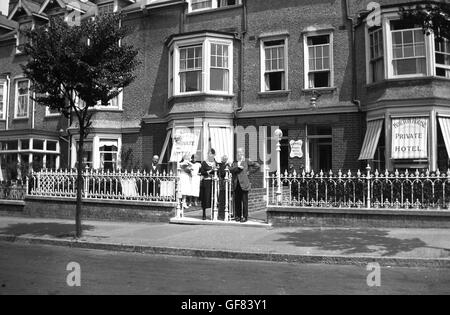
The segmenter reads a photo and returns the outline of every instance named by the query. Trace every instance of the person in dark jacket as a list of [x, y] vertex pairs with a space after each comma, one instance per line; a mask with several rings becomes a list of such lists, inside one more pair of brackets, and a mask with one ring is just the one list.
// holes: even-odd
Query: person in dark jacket
[[208, 154], [208, 160], [202, 162], [201, 166], [199, 171], [202, 177], [200, 189], [200, 197], [203, 213], [203, 220], [206, 220], [206, 209], [212, 208], [211, 202], [212, 192], [212, 182], [214, 175], [214, 173], [217, 169], [217, 164], [215, 158], [215, 150], [212, 148]]
[[235, 208], [236, 216], [236, 221], [246, 222], [248, 219], [248, 194], [251, 188], [251, 184], [248, 175], [251, 173], [257, 172], [260, 168], [260, 164], [257, 163], [245, 158], [244, 149], [240, 147], [237, 151], [237, 161], [234, 162], [232, 167], [230, 170], [233, 176], [232, 181], [232, 185], [234, 193]]

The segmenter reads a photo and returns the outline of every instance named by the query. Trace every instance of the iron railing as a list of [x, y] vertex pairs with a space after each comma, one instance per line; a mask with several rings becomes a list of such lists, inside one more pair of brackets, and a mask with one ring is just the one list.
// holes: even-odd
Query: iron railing
[[401, 172], [397, 171], [381, 173], [377, 171], [372, 172], [369, 166], [364, 173], [360, 171], [344, 173], [340, 171], [336, 173], [330, 172], [309, 173], [303, 172], [299, 174], [286, 172], [278, 177], [277, 174], [267, 175], [267, 198], [268, 206], [282, 207], [329, 208], [366, 208], [389, 209], [411, 209], [424, 210], [428, 209], [441, 210], [450, 210], [450, 169], [445, 173], [438, 171], [434, 172], [426, 171]]
[[27, 190], [26, 186], [26, 182], [20, 180], [18, 181], [4, 182], [0, 182], [0, 200], [24, 200], [26, 195]]
[[[176, 202], [176, 189], [177, 177], [172, 172], [152, 173], [144, 171], [110, 171], [86, 169], [83, 173], [83, 199], [112, 200], [148, 201], [165, 202]], [[77, 173], [75, 170], [65, 171], [45, 170], [33, 173], [28, 177], [29, 185], [28, 195], [32, 196], [43, 197], [75, 198], [77, 191]]]

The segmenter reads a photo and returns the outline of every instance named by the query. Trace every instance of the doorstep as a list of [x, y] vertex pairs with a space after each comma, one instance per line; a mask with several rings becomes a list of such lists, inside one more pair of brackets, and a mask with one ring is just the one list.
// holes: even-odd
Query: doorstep
[[181, 218], [171, 218], [170, 221], [171, 224], [192, 225], [196, 225], [219, 226], [231, 226], [250, 227], [254, 227], [269, 228], [273, 225], [267, 223], [259, 222], [250, 220], [244, 223], [233, 221], [223, 221], [219, 220], [215, 221], [213, 220], [205, 220], [194, 218], [186, 217]]

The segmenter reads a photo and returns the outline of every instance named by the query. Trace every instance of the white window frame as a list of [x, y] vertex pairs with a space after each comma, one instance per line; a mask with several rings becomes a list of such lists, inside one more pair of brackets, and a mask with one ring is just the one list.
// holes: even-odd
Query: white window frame
[[[169, 91], [169, 96], [185, 96], [203, 94], [231, 96], [233, 95], [233, 40], [227, 36], [227, 38], [221, 38], [210, 35], [200, 37], [183, 39], [175, 41], [169, 51], [169, 58], [171, 58], [171, 53], [173, 50], [173, 59], [172, 66], [169, 66], [168, 81], [168, 87], [170, 90], [170, 79], [173, 75], [173, 91]], [[202, 45], [202, 85], [200, 91], [185, 92], [181, 92], [180, 67], [180, 48], [188, 46], [194, 46], [196, 45]], [[210, 89], [211, 50], [211, 44], [228, 45], [228, 64], [229, 76], [228, 91], [216, 91]]]
[[[84, 141], [92, 142], [92, 165], [93, 169], [100, 169], [101, 165], [100, 154], [100, 148], [103, 141], [117, 141], [118, 146], [117, 161], [117, 168], [120, 169], [121, 167], [122, 138], [122, 134], [103, 134], [99, 133], [97, 134], [93, 134], [88, 136], [88, 138]], [[71, 159], [71, 168], [75, 168], [77, 160], [77, 141], [79, 141], [79, 135], [72, 136]]]
[[382, 55], [378, 58], [383, 60], [383, 77], [378, 82], [380, 82], [386, 78], [386, 38], [385, 29], [380, 24], [380, 28], [375, 30], [371, 32], [369, 27], [366, 23], [365, 30], [366, 53], [367, 58], [366, 67], [366, 83], [376, 83], [373, 79], [372, 63], [371, 54], [371, 42], [370, 37], [371, 33], [380, 32], [382, 39]]
[[47, 105], [45, 108], [45, 117], [57, 117], [61, 115], [61, 112], [58, 111], [57, 113], [52, 113], [51, 114], [50, 109]]
[[117, 12], [118, 8], [118, 4], [116, 0], [111, 0], [109, 1], [105, 1], [101, 2], [101, 0], [97, 5], [97, 12], [100, 16], [99, 8], [103, 6], [108, 6], [112, 4], [113, 8], [113, 13]]
[[[30, 107], [32, 107], [31, 90], [31, 82], [29, 79], [25, 78], [17, 78], [15, 81], [15, 98], [14, 115], [14, 119], [29, 119], [30, 111]], [[26, 116], [18, 116], [18, 107], [19, 95], [18, 91], [19, 87], [19, 82], [23, 82], [24, 81], [28, 81], [28, 104], [27, 109]]]
[[189, 13], [194, 12], [200, 12], [210, 10], [212, 10], [225, 7], [232, 7], [237, 6], [242, 4], [242, 0], [236, 0], [236, 4], [234, 5], [227, 6], [223, 5], [218, 5], [223, 2], [227, 0], [199, 0], [202, 2], [211, 2], [211, 6], [209, 7], [202, 8], [198, 9], [192, 9], [193, 1], [194, 0], [187, 0], [188, 4], [188, 11]]
[[8, 85], [6, 80], [1, 79], [0, 82], [0, 86], [4, 87], [3, 88], [3, 92], [2, 99], [0, 99], [0, 101], [3, 105], [3, 106], [0, 110], [0, 120], [5, 120], [6, 118], [6, 107], [8, 106], [7, 102], [8, 98]]
[[[289, 48], [288, 43], [288, 36], [284, 35], [285, 36], [269, 37], [265, 37], [260, 39], [260, 81], [260, 93], [273, 93], [287, 91], [289, 90], [288, 59], [288, 52]], [[266, 50], [265, 43], [272, 41], [284, 41], [283, 48], [284, 46], [284, 89], [278, 90], [266, 90], [266, 81], [265, 77], [266, 73]], [[273, 46], [276, 47], [278, 46]]]
[[[16, 54], [22, 54], [25, 52], [20, 49], [20, 36], [23, 36], [20, 33], [20, 25], [15, 36], [16, 40]], [[35, 28], [35, 22], [33, 21], [31, 21], [31, 30], [34, 30]]]
[[[331, 89], [335, 87], [334, 78], [334, 35], [333, 31], [329, 30], [317, 30], [319, 31], [309, 32], [303, 34], [304, 54], [304, 86], [305, 90], [312, 90]], [[330, 50], [329, 48], [330, 57], [329, 55], [330, 78], [329, 87], [320, 87], [318, 88], [309, 86], [309, 75], [310, 71], [309, 66], [309, 53], [308, 38], [318, 36], [326, 36], [327, 34], [329, 37], [329, 42]]]
[[[399, 20], [398, 13], [387, 14], [382, 18], [385, 38], [385, 45], [384, 49], [385, 53], [385, 78], [387, 73], [387, 79], [415, 78], [425, 77], [433, 75], [434, 71], [432, 68], [432, 60], [435, 58], [431, 58], [431, 52], [434, 51], [434, 42], [431, 46], [431, 41], [434, 36], [424, 36], [425, 46], [425, 55], [426, 73], [422, 74], [394, 75], [393, 56], [393, 44], [391, 24], [392, 21]], [[434, 67], [434, 61], [433, 64]]]
[[[436, 54], [438, 53], [437, 51], [435, 42], [436, 38], [434, 34], [431, 34], [432, 38], [433, 48], [433, 52], [432, 56], [433, 64], [434, 75], [439, 78], [450, 78], [450, 76], [438, 76], [436, 73], [436, 68], [439, 68], [447, 70], [449, 73], [450, 71], [450, 65], [438, 64], [436, 61]], [[450, 56], [450, 52], [439, 52], [439, 54], [443, 54], [449, 56]], [[450, 44], [450, 40], [444, 39], [444, 41], [448, 41]]]

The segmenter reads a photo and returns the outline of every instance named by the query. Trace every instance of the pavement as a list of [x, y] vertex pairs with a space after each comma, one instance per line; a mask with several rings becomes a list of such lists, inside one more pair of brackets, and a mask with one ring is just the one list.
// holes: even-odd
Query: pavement
[[385, 266], [428, 267], [450, 267], [450, 229], [428, 229], [332, 228], [281, 228], [235, 225], [185, 225], [162, 223], [138, 223], [83, 221], [83, 237], [77, 241], [73, 236], [74, 226], [73, 220], [46, 219], [8, 217], [0, 217], [0, 241], [34, 244], [52, 245], [138, 253], [182, 256], [300, 263], [317, 263], [351, 265], [363, 265], [373, 261]]

